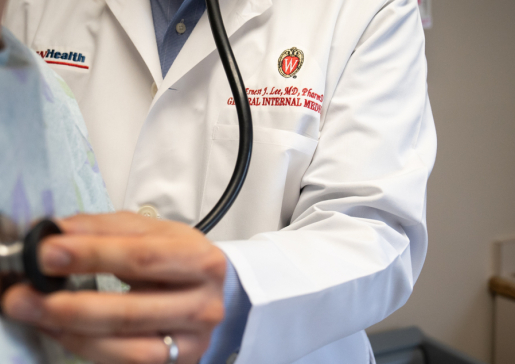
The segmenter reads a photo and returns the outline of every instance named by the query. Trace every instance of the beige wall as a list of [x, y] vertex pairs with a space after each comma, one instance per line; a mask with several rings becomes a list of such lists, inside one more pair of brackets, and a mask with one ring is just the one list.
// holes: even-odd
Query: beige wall
[[428, 334], [481, 360], [491, 363], [492, 301], [487, 289], [487, 282], [492, 270], [491, 243], [497, 237], [515, 235], [515, 0], [433, 0], [433, 28], [426, 31], [429, 72], [429, 89], [438, 135], [438, 155], [434, 171], [429, 183], [428, 202], [428, 218], [430, 245], [425, 267], [408, 304], [385, 321], [371, 328], [370, 332], [413, 325], [419, 326]]

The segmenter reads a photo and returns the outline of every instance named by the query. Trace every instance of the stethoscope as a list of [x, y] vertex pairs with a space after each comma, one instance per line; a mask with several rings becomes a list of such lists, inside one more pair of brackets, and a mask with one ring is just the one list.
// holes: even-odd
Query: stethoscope
[[[239, 124], [239, 148], [235, 168], [229, 183], [221, 197], [214, 207], [195, 227], [205, 234], [212, 230], [228, 211], [237, 197], [244, 183], [249, 167], [252, 153], [253, 131], [250, 107], [241, 75], [226, 33], [221, 14], [218, 0], [206, 0], [206, 8], [213, 36], [235, 101]], [[0, 216], [0, 289], [5, 289], [3, 286], [22, 281], [29, 281], [34, 288], [44, 293], [50, 293], [66, 289], [76, 289], [67, 277], [53, 277], [45, 276], [40, 269], [38, 261], [38, 248], [41, 241], [48, 236], [62, 233], [58, 226], [50, 219], [43, 220], [38, 223], [25, 235], [23, 239], [19, 239], [16, 226], [5, 217]]]

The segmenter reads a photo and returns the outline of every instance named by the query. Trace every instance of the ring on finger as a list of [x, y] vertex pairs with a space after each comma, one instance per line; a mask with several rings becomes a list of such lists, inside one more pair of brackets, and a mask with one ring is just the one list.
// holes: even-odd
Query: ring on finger
[[168, 335], [163, 338], [163, 342], [164, 342], [168, 349], [168, 356], [167, 360], [165, 364], [177, 364], [178, 359], [179, 355], [179, 351], [178, 347], [176, 343], [170, 335]]

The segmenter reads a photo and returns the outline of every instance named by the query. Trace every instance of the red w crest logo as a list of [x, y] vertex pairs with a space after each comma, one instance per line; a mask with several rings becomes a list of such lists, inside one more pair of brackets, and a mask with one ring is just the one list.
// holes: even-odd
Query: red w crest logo
[[304, 55], [302, 51], [294, 47], [283, 52], [279, 58], [279, 62], [278, 66], [279, 72], [283, 77], [288, 78], [292, 77], [296, 79], [296, 75], [300, 70], [304, 62]]

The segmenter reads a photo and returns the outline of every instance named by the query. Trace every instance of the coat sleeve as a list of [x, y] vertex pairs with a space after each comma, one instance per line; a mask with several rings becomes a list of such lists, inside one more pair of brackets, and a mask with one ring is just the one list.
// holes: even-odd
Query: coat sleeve
[[[340, 76], [332, 97], [326, 101], [319, 144], [312, 161], [302, 180], [302, 192], [289, 226], [280, 231], [260, 234], [248, 240], [217, 242], [233, 263], [252, 303], [238, 363], [289, 363], [319, 348], [364, 329], [380, 321], [405, 304], [421, 271], [427, 247], [426, 210], [426, 186], [436, 156], [436, 136], [427, 91], [427, 69], [424, 51], [424, 37], [416, 0], [388, 0], [367, 26]], [[339, 39], [346, 34], [335, 28], [333, 52], [337, 52]]]

